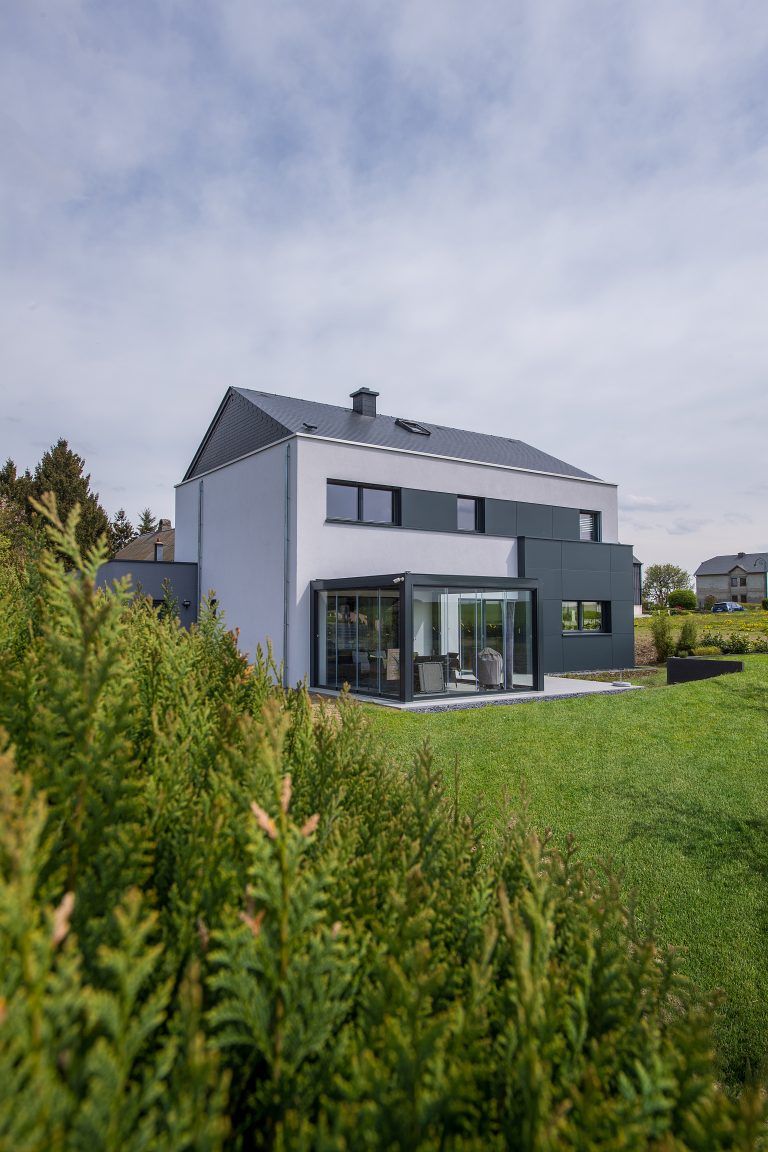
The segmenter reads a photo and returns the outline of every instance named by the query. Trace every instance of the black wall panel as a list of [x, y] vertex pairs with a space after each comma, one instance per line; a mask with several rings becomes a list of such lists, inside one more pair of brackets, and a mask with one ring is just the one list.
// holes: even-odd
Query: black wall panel
[[449, 532], [457, 532], [457, 515], [456, 494], [404, 488], [401, 491], [401, 527], [430, 531]]

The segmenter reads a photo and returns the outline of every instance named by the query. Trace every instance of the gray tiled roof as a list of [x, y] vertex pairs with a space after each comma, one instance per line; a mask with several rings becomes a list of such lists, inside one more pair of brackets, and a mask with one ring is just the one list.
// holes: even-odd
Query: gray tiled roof
[[[417, 421], [429, 430], [430, 436], [415, 434], [399, 426], [395, 417], [380, 414], [375, 417], [358, 415], [349, 408], [245, 389], [239, 388], [230, 390], [191, 465], [185, 479], [264, 446], [267, 428], [271, 430], [266, 443], [297, 432], [349, 442], [480, 462], [571, 477], [594, 480], [598, 478], [520, 440], [446, 427], [426, 421]], [[246, 399], [259, 414], [259, 421], [249, 421], [239, 406]], [[419, 419], [408, 412], [402, 415], [409, 419]], [[309, 433], [306, 424], [315, 426], [315, 431]]]
[[747, 571], [763, 571], [763, 562], [768, 566], [768, 552], [759, 552], [757, 553], [746, 553], [742, 555], [734, 554], [717, 556], [705, 561], [697, 568], [695, 575], [726, 575], [735, 567], [740, 567]]

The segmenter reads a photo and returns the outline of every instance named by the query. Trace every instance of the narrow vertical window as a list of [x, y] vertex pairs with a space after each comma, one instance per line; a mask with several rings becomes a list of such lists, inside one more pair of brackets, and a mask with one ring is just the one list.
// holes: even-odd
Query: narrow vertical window
[[458, 531], [477, 532], [483, 531], [483, 501], [475, 497], [457, 496], [457, 527]]
[[581, 541], [599, 541], [601, 537], [600, 513], [595, 511], [589, 511], [581, 510], [579, 515], [580, 537]]

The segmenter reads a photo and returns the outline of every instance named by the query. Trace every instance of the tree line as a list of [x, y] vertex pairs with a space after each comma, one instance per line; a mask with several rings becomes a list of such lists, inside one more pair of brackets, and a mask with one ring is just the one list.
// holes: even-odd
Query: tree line
[[102, 536], [106, 538], [109, 556], [113, 556], [137, 536], [158, 531], [159, 523], [149, 507], [142, 510], [135, 528], [122, 507], [111, 520], [100, 501], [99, 494], [93, 491], [84, 458], [72, 450], [65, 439], [61, 438], [45, 452], [33, 470], [19, 471], [14, 461], [9, 458], [0, 470], [0, 530], [18, 554], [38, 551], [43, 531], [39, 515], [32, 502], [39, 502], [46, 492], [55, 496], [60, 515], [67, 518], [76, 506], [80, 509], [76, 532], [78, 546], [84, 553], [94, 547]]

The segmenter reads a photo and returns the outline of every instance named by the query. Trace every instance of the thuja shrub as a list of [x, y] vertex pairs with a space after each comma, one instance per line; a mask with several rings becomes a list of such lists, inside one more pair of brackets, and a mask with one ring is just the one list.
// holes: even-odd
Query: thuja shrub
[[662, 663], [674, 654], [676, 645], [673, 635], [671, 620], [666, 609], [654, 612], [651, 623], [651, 633], [657, 662]]
[[0, 769], [0, 1149], [120, 1149], [418, 1150], [757, 1149], [764, 1132], [763, 1104], [755, 1091], [726, 1096], [718, 1086], [711, 1048], [710, 1011], [622, 901], [616, 883], [585, 870], [572, 843], [563, 849], [515, 818], [498, 830], [460, 809], [424, 747], [409, 764], [392, 763], [373, 741], [361, 709], [351, 701], [316, 710], [303, 689], [284, 691], [268, 653], [248, 666], [220, 618], [209, 607], [189, 632], [119, 585], [107, 595], [95, 587], [101, 549], [79, 556], [73, 520], [62, 526], [49, 503], [51, 546], [42, 559], [34, 604], [17, 579], [0, 583], [0, 721], [5, 733]]

